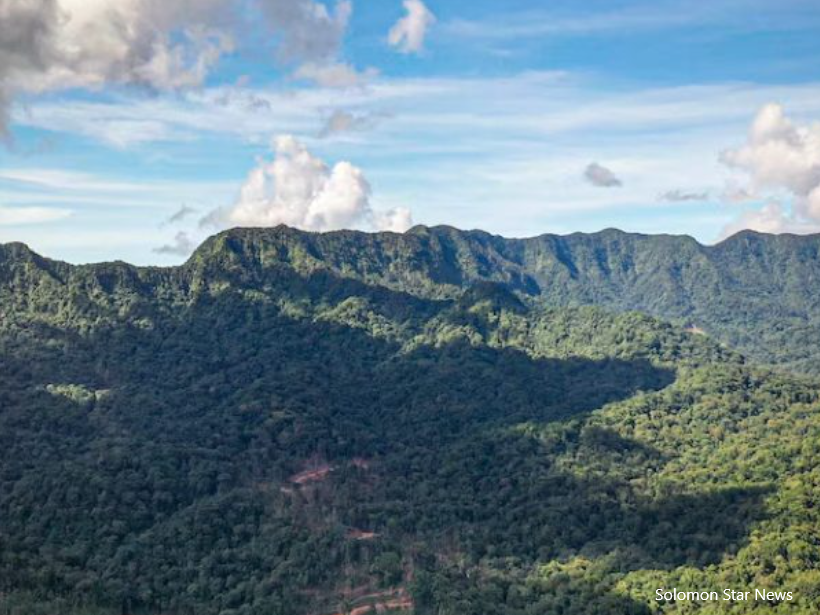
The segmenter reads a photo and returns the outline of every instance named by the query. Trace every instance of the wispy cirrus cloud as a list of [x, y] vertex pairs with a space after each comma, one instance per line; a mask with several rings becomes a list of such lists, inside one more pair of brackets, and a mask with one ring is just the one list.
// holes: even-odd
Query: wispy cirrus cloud
[[658, 196], [658, 201], [677, 202], [704, 201], [709, 198], [709, 191], [698, 192], [688, 191], [680, 189], [674, 189], [664, 192]]
[[228, 203], [237, 190], [238, 182], [168, 180], [147, 177], [137, 181], [113, 175], [95, 174], [73, 170], [25, 167], [0, 170], [0, 241], [24, 241], [36, 250], [51, 256], [66, 258], [69, 254], [73, 262], [89, 262], [110, 259], [113, 255], [139, 263], [153, 262], [160, 255], [173, 262], [183, 250], [155, 252], [150, 248], [164, 240], [170, 246], [175, 245], [175, 237], [166, 238], [166, 226], [157, 222], [174, 218], [177, 228], [189, 221], [194, 212], [188, 207], [179, 207], [180, 199], [198, 203]]
[[101, 210], [108, 216], [115, 216], [114, 212], [140, 211], [167, 212], [165, 218], [180, 213], [179, 200], [183, 199], [193, 202], [218, 202], [230, 199], [236, 189], [236, 182], [147, 179], [138, 182], [114, 176], [99, 175], [73, 170], [27, 167], [0, 169], [0, 203], [9, 207], [41, 207], [56, 211], [73, 211], [78, 219], [83, 219], [85, 212], [96, 216]]
[[[623, 35], [627, 33], [656, 31], [698, 26], [717, 26], [738, 31], [814, 29], [820, 22], [820, 17], [807, 2], [760, 0], [716, 0], [712, 2], [695, 3], [678, 0], [662, 0], [658, 2], [635, 2], [601, 10], [591, 7], [571, 5], [571, 11], [564, 6], [532, 10], [506, 11], [473, 19], [455, 18], [441, 24], [442, 33], [456, 38], [483, 40], [518, 40], [540, 37], [570, 37], [582, 35]], [[758, 19], [737, 19], [739, 11], [753, 11]]]
[[29, 194], [34, 190], [64, 194], [68, 198], [75, 198], [78, 194], [83, 197], [97, 195], [131, 194], [131, 195], [181, 192], [186, 192], [194, 187], [208, 191], [224, 187], [223, 183], [195, 181], [190, 182], [161, 180], [149, 180], [137, 181], [82, 171], [61, 169], [30, 167], [0, 169], [0, 185], [8, 190], [9, 186], [27, 190]]
[[9, 207], [0, 205], [0, 226], [13, 226], [34, 225], [52, 222], [65, 219], [72, 215], [72, 211], [68, 209], [45, 207]]
[[[562, 72], [525, 72], [509, 77], [380, 79], [364, 88], [340, 91], [329, 88], [284, 89], [275, 87], [218, 87], [171, 98], [140, 99], [118, 98], [102, 101], [33, 102], [26, 113], [19, 112], [15, 118], [19, 125], [61, 133], [78, 134], [107, 143], [131, 145], [193, 141], [205, 135], [231, 135], [252, 140], [266, 140], [287, 126], [288, 132], [303, 135], [316, 134], [316, 115], [324, 115], [327, 109], [343, 109], [359, 117], [373, 112], [395, 114], [388, 137], [397, 147], [424, 141], [427, 147], [464, 145], [452, 139], [452, 135], [467, 135], [469, 140], [497, 135], [507, 141], [521, 138], [529, 141], [552, 138], [558, 134], [581, 134], [597, 130], [602, 141], [621, 134], [704, 129], [711, 126], [727, 134], [743, 125], [749, 114], [770, 100], [789, 100], [791, 110], [808, 115], [820, 110], [820, 82], [795, 85], [762, 85], [733, 83], [602, 92], [590, 87], [582, 78]], [[141, 130], [144, 121], [150, 122], [150, 130]], [[487, 91], [497, 92], [492, 98], [485, 97]], [[135, 129], [129, 132], [121, 128], [130, 125]]]
[[339, 135], [366, 131], [376, 127], [381, 121], [390, 116], [390, 114], [379, 112], [366, 112], [359, 114], [339, 109], [332, 112], [327, 118], [322, 128], [319, 133], [319, 138], [326, 138]]

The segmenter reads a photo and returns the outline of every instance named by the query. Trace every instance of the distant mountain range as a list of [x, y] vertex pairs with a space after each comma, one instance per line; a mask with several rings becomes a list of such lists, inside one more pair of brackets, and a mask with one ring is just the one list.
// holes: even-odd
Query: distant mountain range
[[[0, 615], [410, 615], [648, 615], [652, 613], [818, 613], [820, 601], [820, 386], [817, 381], [818, 237], [767, 236], [745, 232], [711, 248], [684, 237], [631, 235], [616, 231], [517, 240], [446, 228], [416, 227], [406, 234], [310, 233], [283, 228], [227, 231], [206, 241], [183, 266], [139, 268], [123, 263], [71, 265], [41, 257], [21, 244], [0, 245]], [[705, 604], [657, 603], [657, 588], [793, 591], [793, 599]]]

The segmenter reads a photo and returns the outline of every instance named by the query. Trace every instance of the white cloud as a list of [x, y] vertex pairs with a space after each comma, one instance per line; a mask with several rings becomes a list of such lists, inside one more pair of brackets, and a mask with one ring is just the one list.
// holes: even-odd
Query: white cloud
[[[515, 236], [551, 231], [595, 230], [603, 226], [621, 226], [630, 231], [665, 232], [671, 227], [708, 242], [744, 208], [764, 202], [766, 194], [745, 195], [748, 204], [723, 207], [692, 202], [685, 212], [668, 212], [656, 198], [688, 177], [698, 191], [708, 189], [718, 199], [727, 179], [738, 179], [734, 197], [744, 188], [751, 192], [744, 174], [717, 163], [715, 153], [742, 139], [756, 110], [771, 100], [789, 100], [789, 111], [801, 117], [820, 117], [820, 84], [764, 85], [729, 83], [698, 86], [607, 91], [577, 75], [526, 72], [505, 77], [380, 79], [364, 88], [343, 89], [274, 87], [243, 83], [251, 96], [270, 102], [270, 111], [249, 112], [249, 95], [232, 86], [208, 88], [175, 96], [109, 98], [105, 101], [45, 100], [32, 103], [30, 115], [18, 111], [17, 122], [59, 131], [89, 131], [111, 119], [160, 121], [180, 143], [171, 147], [159, 142], [149, 152], [165, 155], [162, 174], [115, 193], [70, 190], [83, 182], [79, 177], [33, 199], [27, 187], [0, 184], [0, 202], [10, 205], [52, 205], [77, 210], [71, 222], [80, 232], [86, 207], [133, 212], [132, 223], [145, 218], [145, 238], [157, 232], [157, 224], [184, 202], [204, 204], [202, 210], [233, 202], [245, 168], [229, 164], [219, 182], [197, 179], [165, 183], [170, 168], [187, 177], [213, 146], [233, 150], [238, 141], [264, 145], [272, 134], [293, 133], [325, 160], [350, 160], [363, 169], [375, 188], [380, 209], [412, 205], [414, 218], [429, 224], [466, 225]], [[394, 116], [378, 130], [345, 134], [345, 138], [313, 140], [333, 109], [344, 109], [358, 118], [376, 109]], [[592, 159], [614, 170], [625, 185], [620, 189], [593, 188], [577, 176]], [[140, 254], [110, 248], [107, 258], [129, 257], [140, 262], [152, 262], [151, 249], [166, 239], [148, 241]], [[129, 183], [127, 165], [94, 181]], [[77, 257], [75, 247], [55, 254], [69, 260]]]
[[28, 111], [15, 113], [16, 124], [45, 130], [86, 135], [112, 144], [126, 137], [118, 127], [125, 122], [151, 122], [150, 129], [134, 132], [133, 142], [194, 140], [203, 135], [236, 135], [246, 140], [263, 141], [275, 133], [315, 134], [316, 114], [332, 108], [381, 109], [397, 116], [390, 129], [373, 135], [385, 138], [369, 146], [403, 152], [423, 146], [428, 151], [474, 151], [515, 145], [513, 155], [523, 142], [545, 149], [563, 135], [571, 136], [570, 149], [575, 149], [580, 139], [595, 139], [599, 149], [591, 155], [601, 156], [602, 136], [611, 144], [617, 137], [629, 142], [662, 129], [671, 139], [686, 132], [698, 137], [702, 156], [726, 146], [747, 123], [749, 111], [773, 98], [789, 99], [791, 107], [803, 114], [820, 113], [820, 88], [818, 84], [779, 86], [724, 84], [604, 93], [588, 87], [576, 77], [560, 73], [528, 72], [502, 78], [438, 78], [380, 79], [362, 88], [249, 88], [245, 90], [225, 85], [172, 97], [122, 98], [106, 101], [37, 101], [30, 104]]
[[753, 32], [763, 27], [771, 31], [801, 30], [818, 24], [817, 13], [791, 9], [788, 2], [773, 2], [769, 0], [743, 0], [743, 7], [754, 12], [758, 20], [737, 20], [738, 0], [715, 0], [704, 2], [651, 0], [647, 2], [603, 3], [597, 8], [590, 3], [582, 13], [567, 13], [558, 6], [556, 11], [546, 3], [533, 3], [537, 8], [518, 10], [502, 5], [503, 9], [480, 20], [455, 19], [442, 24], [442, 29], [447, 33], [461, 39], [472, 39], [486, 41], [516, 41], [529, 38], [605, 35], [609, 34], [642, 33], [680, 28], [695, 29], [699, 26], [710, 26], [729, 23], [734, 31]]
[[307, 148], [292, 136], [281, 136], [274, 141], [275, 155], [271, 162], [261, 161], [250, 173], [241, 190], [238, 201], [231, 208], [214, 211], [203, 220], [203, 224], [218, 227], [236, 226], [271, 227], [281, 224], [312, 231], [324, 231], [356, 227], [401, 231], [406, 230], [413, 223], [408, 210], [397, 209], [389, 211], [374, 211], [370, 204], [371, 188], [362, 171], [347, 161], [339, 162], [331, 167], [310, 153]]
[[180, 0], [165, 2], [141, 0], [11, 0], [3, 3], [0, 22], [3, 26], [2, 42], [5, 62], [5, 78], [16, 87], [35, 92], [74, 87], [96, 87], [109, 83], [139, 84], [160, 89], [170, 89], [200, 84], [207, 71], [222, 53], [232, 49], [231, 36], [215, 26], [227, 18], [220, 0]]
[[12, 207], [0, 206], [0, 226], [16, 226], [38, 224], [57, 221], [69, 217], [72, 213], [70, 210], [58, 208], [36, 207]]
[[[235, 191], [236, 182], [199, 180], [185, 181], [170, 181], [162, 179], [144, 178], [141, 182], [62, 169], [34, 168], [14, 168], [0, 170], [0, 203], [21, 207], [50, 205], [56, 208], [74, 210], [77, 214], [71, 221], [78, 223], [90, 212], [104, 212], [118, 218], [126, 211], [140, 212], [137, 216], [141, 223], [179, 207], [180, 199], [192, 202], [227, 202]], [[144, 216], [146, 211], [158, 212], [150, 217]], [[148, 226], [151, 232], [155, 231], [155, 226]]]
[[200, 85], [210, 69], [222, 55], [233, 48], [233, 37], [220, 25], [227, 21], [227, 11], [220, 0], [176, 0], [165, 2], [150, 0], [7, 0], [0, 4], [0, 54], [4, 58], [0, 68], [0, 102], [8, 103], [21, 93], [36, 93], [73, 88], [95, 89], [109, 84], [136, 85], [159, 90], [179, 89]]
[[618, 178], [612, 170], [597, 163], [593, 162], [586, 167], [583, 175], [587, 182], [598, 187], [619, 187], [623, 185], [622, 181]]
[[117, 194], [121, 195], [138, 193], [155, 195], [160, 191], [170, 194], [199, 187], [213, 192], [215, 185], [204, 182], [196, 182], [188, 184], [182, 182], [138, 181], [116, 179], [73, 170], [42, 168], [13, 168], [0, 170], [0, 183], [10, 183], [30, 186], [31, 188], [52, 190], [60, 194], [75, 193], [81, 194], [83, 199], [94, 194], [102, 194], [106, 195]]
[[753, 121], [746, 144], [739, 148], [724, 151], [720, 157], [721, 161], [730, 168], [744, 172], [748, 177], [750, 187], [741, 189], [748, 193], [760, 194], [768, 190], [787, 194], [792, 200], [792, 210], [788, 211], [780, 204], [767, 203], [760, 211], [743, 214], [737, 223], [732, 223], [731, 228], [739, 224], [747, 224], [749, 228], [765, 228], [778, 229], [770, 232], [820, 232], [820, 123], [798, 125], [786, 116], [782, 107], [777, 104], [767, 104], [760, 109]]
[[279, 54], [284, 62], [324, 62], [333, 59], [337, 53], [347, 29], [353, 8], [352, 1], [342, 0], [336, 3], [334, 11], [330, 11], [325, 4], [311, 0], [265, 0], [259, 4], [279, 38]]
[[345, 0], [338, 1], [333, 12], [323, 3], [312, 0], [265, 0], [261, 6], [279, 37], [279, 58], [286, 63], [297, 63], [298, 67], [293, 74], [293, 78], [309, 81], [328, 88], [349, 88], [363, 85], [379, 73], [376, 69], [370, 68], [361, 72], [348, 63], [339, 61], [338, 56], [353, 10], [352, 2]]
[[398, 207], [393, 209], [373, 212], [373, 224], [376, 229], [383, 231], [388, 231], [402, 233], [408, 230], [413, 224], [412, 213], [408, 208]]
[[423, 49], [428, 29], [435, 23], [436, 19], [434, 15], [421, 0], [404, 0], [403, 5], [407, 14], [398, 21], [391, 29], [388, 36], [389, 44], [403, 53], [420, 53]]
[[362, 86], [377, 76], [378, 70], [371, 68], [359, 73], [353, 66], [341, 62], [323, 63], [316, 63], [310, 62], [301, 65], [293, 74], [293, 78], [309, 81], [326, 88], [348, 88]]
[[781, 233], [804, 234], [819, 232], [820, 225], [809, 221], [798, 219], [791, 215], [783, 205], [776, 201], [770, 201], [757, 210], [746, 211], [736, 219], [725, 226], [721, 232], [720, 238], [724, 239], [743, 230], [751, 230], [763, 233], [781, 234]]
[[767, 104], [760, 110], [754, 120], [750, 130], [747, 144], [740, 148], [722, 152], [721, 159], [726, 165], [748, 172], [754, 188], [784, 188], [799, 196], [805, 196], [820, 184], [820, 123], [804, 126], [797, 126], [785, 116], [783, 108], [776, 104]]
[[811, 191], [803, 203], [803, 212], [805, 216], [813, 220], [820, 220], [820, 185]]
[[[352, 13], [352, 3], [348, 0], [339, 1], [332, 10], [322, 2], [311, 0], [1, 0], [0, 10], [0, 137], [8, 137], [9, 106], [22, 94], [37, 94], [76, 88], [94, 90], [109, 86], [137, 86], [159, 91], [177, 91], [201, 86], [214, 66], [252, 33], [274, 42], [280, 63], [302, 65], [302, 76], [324, 84], [357, 83], [373, 74], [359, 75], [352, 67], [339, 63], [337, 57]], [[163, 135], [150, 118], [141, 118], [141, 124], [120, 123], [114, 130], [135, 134], [148, 132], [153, 140]], [[262, 10], [265, 20], [251, 21], [247, 15]], [[116, 145], [128, 144], [134, 140], [120, 137], [108, 140]]]

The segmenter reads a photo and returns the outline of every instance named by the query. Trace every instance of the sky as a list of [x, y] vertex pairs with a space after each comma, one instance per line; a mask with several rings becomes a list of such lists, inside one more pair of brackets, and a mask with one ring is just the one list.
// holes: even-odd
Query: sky
[[745, 228], [772, 233], [820, 233], [820, 4], [815, 0], [469, 0], [0, 0], [0, 242], [22, 241], [46, 256], [77, 263], [114, 260], [163, 265], [182, 263], [205, 237], [230, 227], [286, 224], [314, 232], [347, 228], [401, 232], [416, 224], [443, 224], [517, 237], [618, 228], [631, 232], [688, 234], [709, 245]]

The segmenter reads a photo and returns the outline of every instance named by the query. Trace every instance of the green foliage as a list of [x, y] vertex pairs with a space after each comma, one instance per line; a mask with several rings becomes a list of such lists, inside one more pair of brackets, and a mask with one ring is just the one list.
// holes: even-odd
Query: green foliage
[[[548, 293], [544, 282], [509, 264], [527, 260], [547, 271], [553, 249], [578, 269], [578, 250], [597, 251], [599, 271], [564, 279], [562, 302], [572, 303], [574, 278], [596, 279], [600, 290], [577, 301], [610, 304], [618, 287], [609, 283], [647, 265], [614, 261], [611, 247], [629, 236], [606, 233], [607, 251], [579, 236], [572, 261], [553, 237], [532, 245], [439, 229], [417, 229], [409, 235], [301, 234], [281, 230], [228, 232], [211, 240], [181, 269], [138, 269], [122, 264], [74, 267], [40, 258], [19, 245], [0, 247], [0, 613], [286, 615], [327, 615], [368, 605], [400, 611], [412, 600], [419, 615], [541, 615], [545, 613], [761, 612], [815, 613], [820, 607], [820, 393], [814, 382], [751, 367], [732, 350], [637, 312], [610, 314], [594, 307], [548, 307], [525, 297]], [[658, 605], [653, 590], [674, 585], [699, 589], [760, 587], [795, 590], [796, 601], [788, 604]]]
[[820, 375], [820, 236], [761, 235], [747, 230], [715, 246], [704, 246], [687, 236], [648, 236], [609, 230], [593, 234], [547, 235], [526, 239], [506, 239], [479, 231], [461, 231], [447, 227], [419, 227], [405, 234], [368, 234], [345, 231], [323, 234], [304, 233], [283, 227], [272, 230], [245, 229], [229, 231], [208, 240], [191, 260], [189, 268], [209, 268], [216, 261], [220, 267], [271, 268], [284, 264], [306, 274], [324, 270], [349, 278], [428, 298], [455, 298], [478, 283], [495, 281], [531, 302], [554, 306], [597, 305], [614, 311], [640, 311], [685, 326], [695, 326], [763, 364], [780, 366], [795, 372]]

